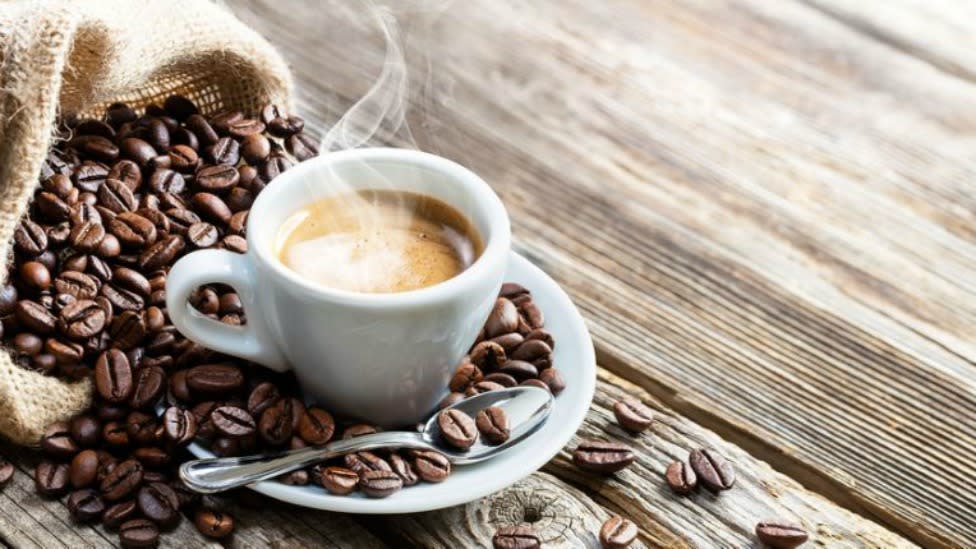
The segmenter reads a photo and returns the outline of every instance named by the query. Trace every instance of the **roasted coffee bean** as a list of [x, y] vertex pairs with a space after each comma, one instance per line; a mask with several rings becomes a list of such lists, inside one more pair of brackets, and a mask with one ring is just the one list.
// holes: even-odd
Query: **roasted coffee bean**
[[77, 365], [81, 360], [85, 351], [82, 346], [76, 343], [63, 341], [53, 338], [49, 338], [45, 343], [45, 348], [46, 352], [54, 357], [56, 364], [61, 365]]
[[318, 145], [317, 141], [310, 136], [302, 133], [298, 133], [285, 138], [285, 149], [300, 162], [319, 155]]
[[458, 409], [450, 409], [439, 412], [437, 422], [440, 432], [441, 437], [445, 442], [453, 447], [463, 450], [470, 448], [478, 439], [478, 430], [474, 420], [469, 415]]
[[132, 395], [134, 386], [131, 368], [126, 355], [118, 349], [110, 349], [100, 355], [95, 365], [95, 385], [99, 396], [108, 402], [119, 403], [127, 401]]
[[86, 273], [94, 277], [103, 283], [111, 280], [112, 274], [111, 268], [107, 262], [95, 255], [87, 256], [85, 268]]
[[474, 384], [467, 389], [464, 396], [472, 396], [492, 391], [504, 389], [506, 387], [491, 381], [483, 380]]
[[526, 339], [520, 334], [516, 332], [511, 332], [498, 336], [494, 337], [489, 340], [501, 346], [505, 350], [506, 354], [509, 354], [522, 344]]
[[243, 237], [246, 230], [247, 219], [250, 211], [240, 211], [233, 214], [226, 228], [229, 234]]
[[183, 249], [184, 245], [182, 238], [176, 235], [171, 235], [158, 241], [139, 255], [138, 262], [139, 267], [145, 272], [163, 267], [172, 263], [178, 253]]
[[[52, 226], [47, 229], [47, 235], [50, 247], [60, 247], [67, 243], [70, 236], [71, 226], [69, 222], [65, 221]], [[51, 250], [47, 250], [48, 253]]]
[[30, 300], [21, 300], [16, 303], [15, 314], [17, 320], [21, 326], [38, 334], [44, 335], [53, 332], [57, 324], [57, 319], [43, 304]]
[[305, 125], [304, 120], [298, 116], [281, 115], [269, 120], [264, 120], [267, 126], [268, 132], [277, 137], [286, 138], [294, 134], [301, 132]]
[[518, 328], [518, 311], [514, 304], [506, 298], [501, 297], [497, 299], [485, 325], [485, 337], [489, 339], [494, 337], [513, 332]]
[[210, 416], [213, 410], [220, 406], [215, 401], [207, 401], [195, 405], [191, 410], [195, 417], [197, 422], [198, 429], [197, 433], [199, 437], [206, 439], [212, 438], [216, 431]]
[[544, 383], [554, 395], [558, 395], [565, 389], [566, 385], [561, 373], [557, 368], [548, 368], [539, 373], [539, 380]]
[[534, 339], [526, 340], [511, 353], [508, 355], [511, 360], [521, 360], [532, 363], [543, 368], [551, 366], [552, 349], [543, 341]]
[[135, 137], [126, 137], [121, 141], [120, 150], [122, 156], [134, 162], [140, 166], [146, 166], [150, 160], [157, 155], [156, 149], [148, 142], [142, 139]]
[[112, 127], [101, 121], [93, 119], [86, 119], [79, 122], [77, 126], [76, 125], [73, 132], [77, 135], [97, 135], [108, 139], [112, 139], [115, 137], [116, 133]]
[[534, 378], [539, 376], [537, 368], [531, 363], [520, 360], [508, 359], [498, 369], [499, 372], [510, 375], [517, 380], [524, 380], [530, 378]]
[[195, 248], [206, 248], [216, 245], [220, 235], [216, 227], [209, 223], [202, 222], [192, 224], [187, 230], [187, 239]]
[[414, 468], [420, 478], [427, 482], [435, 483], [440, 482], [447, 478], [450, 474], [452, 469], [450, 461], [442, 454], [432, 451], [419, 451], [414, 454]]
[[98, 187], [102, 185], [106, 179], [109, 172], [108, 168], [104, 165], [96, 162], [85, 161], [73, 171], [73, 175], [72, 180], [76, 188], [83, 192], [93, 193], [97, 191]]
[[463, 392], [471, 385], [479, 381], [483, 378], [482, 373], [478, 367], [469, 362], [465, 362], [456, 370], [449, 383], [450, 390], [456, 392]]
[[101, 496], [95, 490], [89, 489], [83, 489], [71, 493], [67, 501], [67, 505], [69, 512], [76, 521], [83, 522], [87, 522], [99, 519], [105, 510], [105, 503]]
[[[84, 202], [80, 202], [74, 206], [71, 215], [70, 222], [73, 227], [89, 222], [102, 223], [103, 221], [101, 214], [95, 205]], [[71, 233], [69, 233], [69, 238], [70, 240]]]
[[240, 439], [225, 437], [217, 437], [211, 444], [210, 450], [219, 457], [226, 457], [239, 455], [241, 452], [241, 444]]
[[191, 131], [202, 146], [207, 146], [212, 145], [218, 141], [219, 137], [208, 121], [202, 116], [198, 114], [194, 114], [187, 118], [186, 123], [186, 127]]
[[117, 464], [100, 483], [100, 490], [107, 501], [117, 501], [125, 497], [134, 492], [142, 482], [143, 476], [143, 465], [134, 459], [128, 459]]
[[364, 472], [360, 476], [359, 487], [361, 492], [368, 497], [373, 498], [382, 498], [387, 497], [400, 490], [403, 486], [403, 481], [397, 474], [392, 471], [374, 470]]
[[181, 121], [186, 120], [190, 117], [197, 114], [198, 110], [193, 101], [181, 95], [171, 95], [164, 100], [163, 107], [165, 112], [177, 120]]
[[210, 418], [219, 433], [229, 437], [241, 438], [254, 434], [256, 427], [253, 417], [245, 410], [241, 408], [233, 406], [221, 406], [212, 411]]
[[286, 443], [292, 436], [294, 427], [292, 418], [293, 410], [293, 403], [291, 399], [280, 399], [278, 402], [264, 410], [260, 417], [258, 425], [258, 431], [261, 438], [269, 444], [277, 446]]
[[793, 522], [777, 519], [760, 521], [755, 528], [756, 535], [760, 542], [769, 547], [775, 549], [793, 549], [805, 543], [809, 538], [808, 533], [798, 524]]
[[529, 331], [544, 327], [544, 317], [542, 312], [530, 298], [518, 304], [519, 313], [529, 327]]
[[229, 364], [208, 364], [191, 368], [187, 375], [187, 383], [191, 390], [198, 393], [216, 395], [231, 393], [240, 389], [244, 383], [244, 378], [240, 369], [236, 366]]
[[282, 476], [276, 477], [278, 481], [286, 485], [299, 486], [303, 486], [308, 484], [310, 480], [308, 473], [304, 470], [297, 470]]
[[53, 193], [49, 192], [42, 192], [36, 195], [35, 203], [42, 216], [48, 220], [56, 222], [60, 222], [69, 219], [72, 211], [71, 207], [64, 199]]
[[225, 200], [225, 202], [232, 212], [238, 212], [249, 209], [253, 205], [254, 199], [254, 195], [249, 191], [239, 186], [230, 190]]
[[194, 515], [194, 523], [199, 532], [205, 536], [214, 539], [223, 539], [230, 535], [234, 529], [234, 519], [229, 515], [222, 512], [204, 508], [199, 508]]
[[[146, 467], [158, 469], [168, 464], [170, 460], [170, 456], [167, 451], [157, 447], [151, 446], [134, 449], [132, 457], [136, 459]], [[144, 482], [148, 483], [152, 480], [148, 476], [148, 471], [144, 475]], [[163, 438], [157, 434], [156, 439]]]
[[311, 445], [320, 445], [324, 444], [330, 440], [334, 432], [335, 424], [333, 417], [326, 410], [319, 408], [308, 408], [299, 422], [297, 432], [301, 439]]
[[144, 365], [135, 372], [133, 384], [134, 385], [130, 401], [130, 405], [136, 409], [148, 409], [155, 405], [164, 390], [166, 374], [162, 367]]
[[581, 469], [601, 473], [612, 473], [620, 470], [630, 465], [635, 459], [634, 452], [628, 447], [619, 443], [594, 440], [585, 440], [573, 451], [573, 462]]
[[343, 467], [333, 466], [325, 468], [322, 472], [320, 482], [323, 487], [330, 493], [338, 495], [346, 495], [356, 490], [359, 482], [359, 474], [352, 470]]
[[551, 333], [547, 330], [543, 328], [539, 328], [531, 331], [525, 335], [525, 340], [536, 340], [543, 341], [552, 351], [555, 347], [555, 342]]
[[69, 465], [62, 463], [57, 463], [45, 460], [40, 462], [35, 468], [34, 477], [36, 491], [41, 495], [51, 497], [59, 496], [65, 493], [68, 487], [69, 481]]
[[119, 527], [119, 537], [121, 545], [127, 549], [155, 548], [159, 542], [159, 531], [157, 527], [152, 521], [144, 519], [133, 519], [122, 523]]
[[44, 341], [36, 335], [28, 332], [23, 332], [15, 336], [12, 341], [12, 346], [17, 353], [22, 355], [33, 356], [39, 354], [42, 350], [44, 345]]
[[509, 422], [507, 416], [502, 408], [495, 406], [490, 406], [479, 411], [476, 417], [476, 425], [482, 437], [492, 444], [501, 444], [508, 440], [510, 433]]
[[114, 179], [123, 182], [133, 193], [139, 190], [142, 182], [142, 175], [139, 166], [135, 163], [129, 160], [120, 160], [113, 165], [107, 175], [105, 180]]
[[134, 211], [138, 205], [138, 201], [129, 188], [124, 182], [114, 179], [106, 179], [105, 183], [99, 187], [97, 194], [100, 205], [117, 214], [127, 211]]
[[105, 230], [99, 221], [89, 220], [74, 227], [69, 236], [69, 242], [76, 250], [84, 252], [92, 252], [97, 249], [105, 235]]
[[103, 524], [108, 528], [114, 529], [118, 528], [123, 523], [135, 517], [138, 512], [138, 508], [135, 500], [129, 500], [117, 503], [107, 508], [103, 514], [102, 519]]
[[277, 386], [269, 382], [262, 382], [256, 386], [250, 393], [246, 406], [249, 413], [255, 417], [260, 417], [264, 410], [278, 402], [281, 396], [280, 392]]
[[118, 447], [128, 446], [129, 440], [125, 425], [117, 421], [110, 421], [104, 425], [102, 431], [102, 437], [108, 445]]
[[451, 392], [442, 399], [438, 404], [438, 409], [441, 410], [450, 406], [457, 403], [465, 398], [465, 394], [458, 392]]
[[185, 445], [192, 441], [196, 435], [197, 429], [196, 417], [189, 410], [185, 410], [175, 406], [172, 406], [165, 411], [163, 418], [164, 432], [167, 438], [178, 445]]
[[174, 404], [189, 402], [193, 400], [193, 396], [186, 382], [186, 370], [181, 370], [174, 373], [169, 376], [169, 391], [167, 395], [167, 402]]
[[[129, 249], [141, 249], [156, 242], [158, 232], [155, 224], [139, 213], [133, 212], [123, 212], [110, 221], [108, 225], [109, 231], [118, 238], [121, 245]], [[166, 223], [168, 227], [168, 219]]]
[[674, 461], [666, 468], [665, 477], [667, 482], [672, 491], [678, 494], [688, 494], [695, 490], [697, 486], [697, 476], [692, 468], [680, 461]]
[[200, 159], [196, 150], [184, 144], [176, 144], [167, 152], [171, 169], [178, 172], [187, 173], [195, 171], [200, 163]]
[[223, 137], [205, 148], [205, 158], [209, 161], [215, 164], [223, 164], [232, 166], [236, 166], [240, 159], [240, 147], [237, 141], [229, 137]]
[[226, 131], [232, 136], [241, 139], [254, 134], [259, 134], [265, 130], [265, 124], [258, 120], [245, 118], [231, 121], [226, 124]]
[[113, 272], [112, 280], [114, 285], [120, 288], [128, 290], [147, 298], [151, 292], [151, 287], [147, 278], [138, 271], [125, 267], [118, 267]]
[[399, 454], [394, 453], [389, 456], [388, 462], [391, 468], [400, 478], [404, 486], [412, 486], [418, 483], [420, 479], [409, 461]]
[[119, 256], [121, 252], [121, 246], [119, 241], [112, 233], [107, 233], [104, 237], [94, 253], [99, 257], [109, 259]]
[[200, 145], [199, 138], [193, 132], [186, 128], [178, 128], [171, 133], [171, 139], [175, 149], [176, 146], [185, 146], [197, 153], [200, 149]]
[[104, 298], [108, 304], [107, 310], [116, 311], [120, 313], [124, 311], [140, 311], [145, 305], [145, 300], [140, 294], [122, 287], [113, 281], [113, 283], [105, 284], [100, 288], [100, 297]]
[[241, 314], [244, 312], [243, 305], [239, 296], [236, 292], [231, 292], [220, 295], [218, 313], [222, 315], [231, 314]]
[[614, 414], [619, 425], [630, 432], [639, 433], [647, 429], [653, 423], [653, 413], [649, 408], [639, 401], [632, 399], [625, 399], [615, 403], [613, 407]]
[[293, 166], [293, 162], [285, 156], [281, 154], [277, 154], [273, 153], [259, 168], [259, 175], [266, 181], [270, 181], [285, 171]]
[[506, 352], [502, 346], [492, 341], [483, 341], [474, 346], [469, 355], [470, 361], [477, 366], [484, 372], [490, 372], [494, 371], [500, 366], [506, 362], [507, 358]]
[[508, 388], [518, 385], [518, 381], [510, 375], [504, 373], [496, 372], [484, 377], [484, 381], [495, 383], [503, 387]]
[[136, 411], [129, 414], [126, 419], [126, 432], [131, 442], [135, 444], [152, 444], [156, 442], [156, 432], [157, 425], [154, 416]]
[[146, 310], [143, 316], [146, 330], [151, 333], [157, 332], [163, 329], [166, 323], [166, 317], [162, 310], [156, 306], [149, 306]]
[[68, 197], [74, 187], [69, 177], [63, 174], [56, 174], [40, 182], [44, 191], [63, 199]]
[[342, 439], [345, 440], [368, 434], [373, 434], [380, 431], [374, 426], [366, 424], [354, 424], [343, 429]]
[[72, 296], [76, 299], [94, 299], [98, 293], [99, 285], [99, 281], [93, 277], [89, 275], [75, 271], [63, 271], [54, 281], [54, 288], [56, 292]]
[[15, 287], [11, 284], [6, 284], [4, 285], [0, 285], [0, 317], [7, 317], [15, 313], [16, 306], [18, 299], [18, 293]]
[[79, 448], [75, 441], [71, 437], [69, 424], [65, 422], [55, 422], [47, 427], [41, 439], [41, 449], [48, 455], [52, 457], [65, 459], [71, 457], [78, 452]]
[[72, 438], [82, 447], [90, 447], [94, 446], [98, 443], [101, 430], [101, 426], [98, 420], [90, 415], [84, 414], [73, 417], [70, 423], [69, 427]]
[[143, 316], [137, 312], [133, 311], [124, 311], [113, 319], [109, 332], [115, 345], [122, 350], [129, 350], [139, 345], [143, 340], [147, 332], [147, 327]]
[[191, 203], [198, 214], [204, 219], [220, 224], [221, 226], [226, 225], [233, 213], [222, 199], [214, 194], [205, 192], [195, 193], [191, 198]]
[[184, 176], [177, 171], [164, 168], [158, 168], [152, 174], [149, 179], [149, 188], [154, 192], [158, 194], [169, 193], [175, 194], [182, 193], [186, 187], [186, 182]]
[[392, 468], [388, 462], [374, 453], [367, 451], [361, 451], [352, 454], [348, 454], [343, 457], [346, 467], [360, 474], [366, 471], [392, 471]]
[[121, 126], [126, 123], [132, 122], [138, 118], [138, 116], [134, 109], [123, 103], [112, 103], [107, 109], [105, 117], [105, 121], [114, 128], [117, 129]]
[[691, 450], [689, 457], [689, 463], [699, 479], [700, 484], [713, 493], [730, 489], [735, 483], [735, 475], [734, 468], [725, 458], [715, 451], [710, 449]]
[[249, 164], [257, 165], [267, 159], [271, 152], [271, 144], [266, 136], [259, 134], [253, 134], [248, 136], [241, 141], [240, 149], [241, 155]]
[[13, 476], [15, 472], [15, 468], [13, 464], [0, 456], [0, 488], [4, 487], [9, 483]]
[[620, 516], [613, 516], [602, 525], [599, 537], [602, 549], [623, 549], [630, 546], [637, 537], [639, 532], [636, 524], [631, 521]]
[[239, 174], [237, 170], [234, 166], [222, 164], [206, 166], [196, 172], [195, 181], [195, 185], [199, 190], [210, 193], [222, 193], [229, 190], [238, 184], [239, 178]]
[[165, 122], [159, 118], [149, 119], [145, 126], [145, 132], [146, 140], [158, 151], [164, 151], [170, 147], [170, 132]]
[[28, 219], [24, 219], [16, 228], [14, 234], [14, 240], [15, 248], [21, 253], [29, 257], [34, 257], [40, 254], [47, 249], [48, 241], [46, 232], [42, 226]]
[[538, 549], [542, 547], [541, 540], [529, 525], [519, 524], [521, 525], [507, 525], [498, 528], [492, 539], [492, 545], [493, 549]]
[[98, 135], [79, 135], [68, 141], [68, 146], [75, 149], [81, 154], [93, 159], [108, 162], [114, 161], [119, 155], [119, 148], [108, 138]]
[[247, 241], [242, 237], [235, 235], [228, 235], [220, 242], [223, 248], [229, 251], [242, 254], [247, 252]]
[[76, 489], [87, 487], [95, 482], [98, 470], [99, 462], [98, 455], [95, 450], [89, 449], [80, 452], [72, 459], [69, 471], [69, 480], [72, 487]]

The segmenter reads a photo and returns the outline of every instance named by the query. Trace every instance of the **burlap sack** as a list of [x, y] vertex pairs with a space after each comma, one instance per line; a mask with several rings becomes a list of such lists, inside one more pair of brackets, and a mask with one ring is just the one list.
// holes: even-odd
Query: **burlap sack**
[[[161, 101], [173, 92], [190, 96], [205, 113], [231, 108], [253, 111], [269, 100], [290, 108], [291, 78], [284, 61], [266, 41], [221, 8], [205, 0], [156, 1], [136, 0], [82, 0], [53, 2], [0, 2], [0, 257], [10, 258], [12, 233], [28, 205], [51, 139], [56, 113], [96, 113], [113, 101], [125, 101], [138, 106]], [[47, 424], [72, 416], [88, 407], [92, 387], [88, 381], [69, 384], [16, 366], [6, 351], [0, 353], [0, 434], [20, 444], [36, 444]]]

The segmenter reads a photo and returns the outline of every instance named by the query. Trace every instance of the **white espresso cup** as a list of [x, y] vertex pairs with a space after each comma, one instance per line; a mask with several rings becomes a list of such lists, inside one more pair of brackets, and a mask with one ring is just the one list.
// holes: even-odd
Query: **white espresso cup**
[[[444, 395], [453, 371], [470, 348], [491, 311], [503, 279], [510, 248], [510, 221], [501, 200], [479, 176], [449, 160], [419, 151], [383, 148], [364, 148], [331, 153], [307, 160], [277, 177], [255, 200], [247, 220], [248, 251], [244, 255], [222, 250], [201, 250], [186, 255], [172, 267], [166, 282], [167, 306], [171, 321], [184, 336], [211, 349], [255, 362], [277, 371], [294, 370], [306, 398], [338, 414], [386, 427], [414, 424], [426, 418]], [[338, 193], [371, 189], [406, 191], [437, 198], [466, 215], [484, 243], [483, 252], [470, 266], [450, 279], [428, 287], [397, 293], [360, 293], [323, 286], [304, 278], [281, 263], [275, 249], [279, 230], [290, 215], [313, 202]], [[248, 322], [243, 326], [228, 325], [201, 314], [187, 302], [196, 287], [218, 282], [234, 287], [242, 301]]]

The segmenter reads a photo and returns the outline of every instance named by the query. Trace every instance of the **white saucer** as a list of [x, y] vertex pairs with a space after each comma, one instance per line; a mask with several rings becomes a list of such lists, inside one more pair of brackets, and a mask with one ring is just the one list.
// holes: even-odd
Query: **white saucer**
[[[518, 283], [529, 289], [544, 315], [546, 328], [553, 334], [555, 342], [554, 364], [563, 374], [567, 387], [557, 398], [551, 415], [543, 427], [527, 439], [500, 456], [479, 464], [456, 467], [446, 480], [437, 484], [421, 482], [384, 499], [370, 499], [357, 494], [346, 496], [331, 495], [319, 486], [290, 486], [275, 482], [260, 482], [249, 487], [260, 493], [293, 504], [316, 509], [363, 514], [390, 514], [428, 511], [470, 502], [504, 489], [537, 470], [559, 452], [580, 426], [589, 407], [595, 390], [596, 369], [593, 345], [584, 321], [570, 299], [554, 280], [521, 256], [512, 252], [505, 280]], [[214, 457], [211, 453], [196, 443], [188, 448], [197, 457]]]

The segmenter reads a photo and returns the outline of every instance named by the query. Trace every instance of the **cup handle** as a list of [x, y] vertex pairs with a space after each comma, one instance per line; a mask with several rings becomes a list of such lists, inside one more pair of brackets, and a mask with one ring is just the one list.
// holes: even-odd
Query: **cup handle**
[[[185, 255], [171, 268], [166, 281], [167, 309], [171, 321], [178, 331], [191, 340], [210, 349], [256, 362], [276, 371], [285, 371], [289, 369], [288, 364], [272, 339], [256, 301], [254, 289], [256, 282], [254, 265], [249, 255], [220, 250], [201, 250]], [[190, 305], [189, 298], [198, 287], [212, 283], [223, 283], [234, 287], [242, 301], [247, 317], [247, 323], [242, 326], [229, 325], [205, 316]]]

